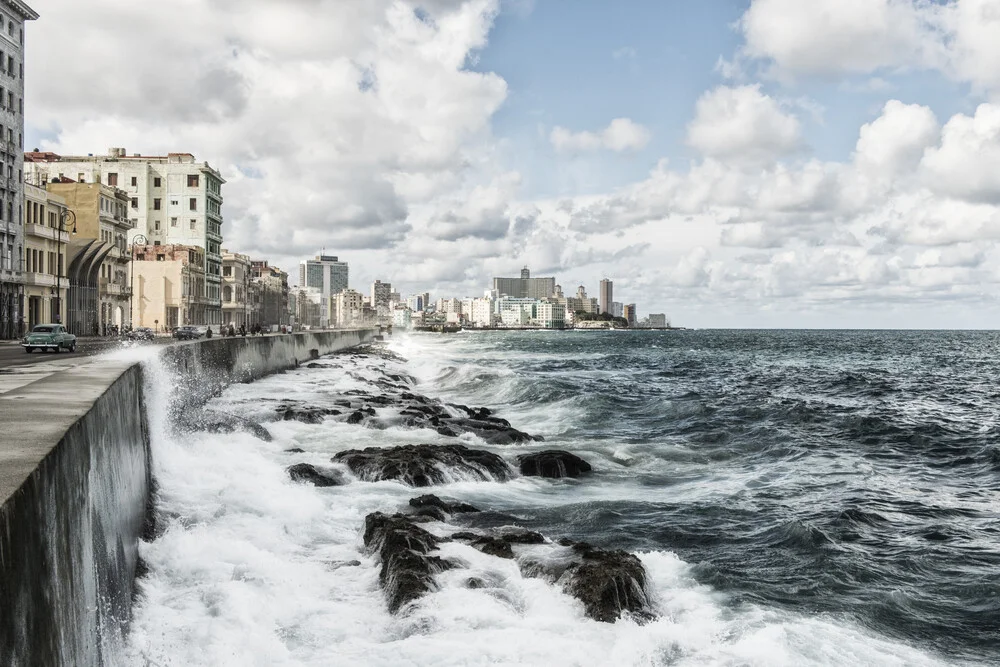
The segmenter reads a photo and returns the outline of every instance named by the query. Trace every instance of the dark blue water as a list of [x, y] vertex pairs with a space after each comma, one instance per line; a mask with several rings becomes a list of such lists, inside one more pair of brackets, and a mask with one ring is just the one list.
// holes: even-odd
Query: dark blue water
[[438, 394], [496, 407], [522, 429], [547, 434], [548, 445], [573, 449], [596, 464], [597, 474], [588, 483], [602, 492], [576, 485], [559, 502], [514, 504], [505, 508], [541, 532], [639, 551], [670, 551], [691, 565], [698, 581], [724, 594], [729, 608], [757, 607], [837, 620], [926, 652], [948, 662], [1000, 664], [1000, 333], [986, 332], [689, 331], [467, 333], [453, 336], [418, 336], [400, 346]]

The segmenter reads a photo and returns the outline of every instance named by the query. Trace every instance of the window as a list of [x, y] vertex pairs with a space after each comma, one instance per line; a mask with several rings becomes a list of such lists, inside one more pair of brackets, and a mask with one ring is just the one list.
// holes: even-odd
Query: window
[[107, 176], [107, 184], [110, 186], [118, 186], [118, 173], [109, 173]]
[[153, 203], [153, 209], [156, 210], [161, 210], [161, 199], [159, 198], [154, 198]]
[[12, 56], [8, 56], [8, 61], [7, 59], [8, 67], [7, 65], [8, 74], [13, 77], [14, 75], [14, 59]]
[[178, 219], [175, 217], [173, 217], [169, 220], [171, 220], [171, 227], [177, 227], [177, 225]]
[[154, 222], [154, 229], [155, 231], [159, 231], [160, 229], [160, 221], [158, 220]]
[[165, 259], [165, 255], [163, 254], [157, 254], [157, 261], [164, 261]]
[[159, 177], [154, 177], [154, 187], [158, 187], [157, 188], [161, 187], [161, 178]]
[[84, 183], [85, 179], [84, 178], [84, 173], [78, 173], [77, 181], [80, 183]]
[[196, 229], [197, 220], [195, 219], [190, 219], [190, 227], [191, 231]]
[[137, 177], [133, 176], [132, 178], [131, 176], [131, 186], [136, 187], [137, 185]]
[[187, 175], [187, 183], [188, 187], [199, 187], [199, 175]]
[[13, 37], [13, 33], [14, 25], [12, 21], [8, 20], [8, 34]]
[[194, 211], [198, 210], [197, 209], [197, 198], [190, 198], [189, 201], [189, 210]]
[[178, 206], [179, 204], [179, 200], [174, 198], [171, 198], [170, 201], [170, 205], [173, 206]]
[[232, 275], [232, 266], [224, 266], [223, 271], [223, 275], [226, 277], [231, 277]]
[[131, 208], [136, 209], [138, 208], [138, 198], [132, 196], [131, 201]]

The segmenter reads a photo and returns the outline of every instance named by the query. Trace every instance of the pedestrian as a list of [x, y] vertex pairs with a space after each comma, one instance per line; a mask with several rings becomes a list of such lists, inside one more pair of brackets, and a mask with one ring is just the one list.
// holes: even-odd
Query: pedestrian
[[247, 330], [246, 329], [245, 324], [241, 324], [239, 331], [240, 336], [241, 336], [245, 338], [247, 334]]

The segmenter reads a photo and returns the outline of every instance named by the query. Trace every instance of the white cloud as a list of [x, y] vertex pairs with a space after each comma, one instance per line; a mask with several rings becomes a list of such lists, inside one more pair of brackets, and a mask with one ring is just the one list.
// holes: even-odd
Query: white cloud
[[[734, 63], [727, 67], [738, 72], [740, 59], [756, 59], [771, 64], [770, 73], [780, 78], [791, 78], [814, 75], [839, 76], [911, 69], [937, 70], [958, 81], [970, 83], [976, 91], [987, 94], [1000, 94], [1000, 0], [947, 0], [942, 2], [923, 0], [754, 0], [737, 24], [746, 41]], [[877, 77], [869, 81], [868, 88], [872, 83], [884, 81]]]
[[960, 113], [948, 121], [942, 130], [940, 145], [928, 149], [922, 160], [923, 175], [927, 187], [940, 194], [974, 202], [1000, 203], [1000, 105], [981, 104], [972, 118]]
[[559, 126], [554, 127], [550, 134], [550, 142], [557, 151], [576, 153], [605, 149], [617, 152], [634, 151], [644, 149], [651, 139], [651, 134], [648, 129], [628, 118], [616, 118], [610, 122], [607, 128], [597, 133], [588, 131], [574, 132]]
[[759, 85], [734, 87], [720, 86], [702, 95], [696, 104], [695, 117], [687, 127], [687, 142], [705, 155], [725, 160], [757, 162], [771, 160], [776, 157], [797, 151], [802, 148], [801, 125], [795, 116], [784, 111], [775, 99], [761, 92]]
[[638, 52], [634, 47], [627, 46], [614, 50], [612, 53], [612, 57], [616, 60], [632, 60], [638, 57]]
[[[274, 3], [267, 0], [190, 0], [182, 13], [164, 6], [125, 7], [113, 0], [95, 0], [84, 6], [71, 0], [53, 0], [43, 18], [28, 28], [28, 122], [56, 136], [40, 148], [69, 153], [101, 152], [108, 146], [124, 146], [131, 152], [189, 151], [221, 168], [227, 179], [224, 234], [227, 246], [267, 255], [286, 264], [321, 247], [349, 249], [389, 247], [401, 241], [410, 231], [409, 208], [459, 186], [472, 160], [490, 152], [490, 117], [507, 95], [502, 78], [465, 69], [467, 59], [485, 44], [499, 5], [493, 0], [419, 2], [423, 13], [414, 11], [415, 4], [379, 0], [358, 4], [321, 0], [308, 3]], [[148, 44], [168, 43], [181, 33], [185, 43], [167, 58]], [[94, 77], [89, 62], [116, 62], [115, 76]]]
[[739, 26], [746, 40], [744, 55], [771, 60], [780, 71], [792, 74], [833, 74], [868, 72], [887, 67], [897, 67], [912, 62], [922, 54], [929, 29], [911, 0], [811, 0], [805, 3], [798, 0], [754, 0], [740, 21]]
[[855, 160], [864, 166], [869, 175], [876, 177], [899, 174], [904, 171], [911, 171], [920, 161], [926, 149], [939, 141], [940, 128], [933, 112], [927, 107], [914, 104], [907, 105], [897, 100], [890, 100], [884, 105], [882, 114], [876, 120], [862, 126], [856, 146]]

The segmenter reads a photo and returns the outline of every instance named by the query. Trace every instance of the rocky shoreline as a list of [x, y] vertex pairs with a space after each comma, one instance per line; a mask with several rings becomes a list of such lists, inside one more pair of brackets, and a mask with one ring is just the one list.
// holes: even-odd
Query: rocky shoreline
[[[374, 429], [428, 429], [455, 443], [419, 443], [339, 451], [325, 466], [299, 461], [285, 468], [291, 480], [324, 487], [392, 480], [420, 489], [456, 482], [506, 482], [520, 475], [555, 479], [584, 477], [593, 473], [590, 463], [570, 452], [552, 449], [509, 457], [475, 446], [479, 441], [493, 448], [541, 442], [543, 438], [520, 431], [488, 408], [448, 403], [417, 393], [415, 377], [385, 369], [386, 363], [405, 361], [380, 345], [342, 352], [336, 357], [348, 357], [358, 370], [347, 374], [370, 389], [351, 389], [333, 398], [332, 408], [283, 399], [273, 406], [273, 420], [316, 424], [332, 420]], [[581, 602], [588, 618], [611, 623], [624, 616], [641, 623], [656, 617], [647, 592], [645, 568], [636, 556], [621, 550], [598, 548], [586, 543], [544, 535], [519, 526], [515, 517], [500, 516], [502, 527], [476, 527], [474, 518], [481, 510], [469, 504], [427, 493], [413, 496], [405, 506], [369, 513], [364, 520], [363, 545], [380, 566], [379, 580], [390, 613], [403, 614], [423, 596], [437, 590], [437, 574], [470, 567], [452, 548], [446, 557], [439, 548], [446, 543], [465, 545], [491, 557], [515, 561], [523, 576], [545, 579]], [[261, 427], [241, 418], [207, 411], [201, 420], [201, 428], [258, 431]], [[489, 588], [491, 584], [471, 571], [463, 584], [469, 588]], [[329, 367], [320, 360], [308, 364], [306, 368]], [[304, 452], [299, 447], [285, 451], [293, 456]]]

